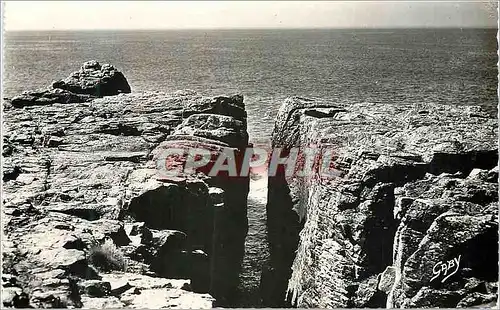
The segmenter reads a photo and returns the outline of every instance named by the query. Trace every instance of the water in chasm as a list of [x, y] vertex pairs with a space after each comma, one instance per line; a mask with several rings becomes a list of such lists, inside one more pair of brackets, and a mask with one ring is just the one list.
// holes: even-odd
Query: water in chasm
[[248, 222], [249, 228], [245, 244], [245, 253], [240, 275], [239, 294], [238, 302], [234, 307], [261, 307], [262, 305], [259, 287], [261, 271], [262, 266], [269, 259], [269, 253], [267, 240], [266, 219], [267, 187], [267, 174], [263, 171], [257, 171], [253, 170], [251, 174], [249, 195], [248, 196]]

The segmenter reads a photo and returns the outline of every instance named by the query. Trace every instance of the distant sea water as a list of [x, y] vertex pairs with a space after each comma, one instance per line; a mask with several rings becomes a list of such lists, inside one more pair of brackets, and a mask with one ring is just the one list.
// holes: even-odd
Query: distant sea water
[[[78, 69], [83, 62], [92, 59], [112, 64], [124, 73], [134, 91], [173, 91], [181, 89], [192, 89], [206, 95], [241, 93], [245, 96], [251, 141], [264, 142], [269, 139], [277, 110], [284, 98], [294, 95], [320, 97], [341, 103], [365, 102], [386, 103], [410, 103], [433, 102], [457, 105], [479, 104], [495, 111], [497, 104], [497, 52], [496, 29], [415, 29], [323, 30], [199, 30], [167, 31], [63, 31], [41, 32], [6, 32], [4, 43], [4, 74], [3, 97], [11, 97], [25, 90], [44, 87]], [[241, 288], [243, 292], [241, 306], [257, 306], [260, 267], [268, 255], [265, 239], [266, 178], [252, 181], [249, 199], [249, 234], [247, 241]]]
[[134, 91], [148, 90], [173, 91], [181, 89], [192, 89], [208, 95], [243, 93], [248, 110], [250, 135], [253, 139], [268, 138], [277, 108], [283, 99], [293, 95], [329, 98], [336, 102], [394, 102], [398, 103], [439, 102], [454, 104], [476, 104], [495, 106], [497, 95], [497, 45], [495, 29], [453, 29], [425, 30], [421, 29], [385, 30], [233, 30], [159, 31], [107, 31], [7, 32], [5, 38], [4, 97], [10, 97], [24, 90], [47, 86], [53, 80], [59, 79], [78, 69], [83, 62], [92, 59], [111, 64], [123, 71]]

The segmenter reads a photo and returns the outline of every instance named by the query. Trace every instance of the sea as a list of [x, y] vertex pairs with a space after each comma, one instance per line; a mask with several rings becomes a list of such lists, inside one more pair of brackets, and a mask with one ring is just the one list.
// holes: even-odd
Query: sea
[[[368, 102], [379, 103], [410, 103], [432, 102], [456, 105], [480, 105], [495, 113], [497, 108], [497, 29], [278, 29], [114, 31], [39, 31], [7, 32], [4, 37], [3, 98], [9, 98], [23, 91], [46, 87], [54, 80], [62, 79], [79, 68], [83, 62], [94, 59], [102, 63], [110, 63], [123, 72], [133, 91], [174, 91], [188, 88], [205, 95], [214, 95], [239, 93], [244, 96], [248, 117], [248, 129], [251, 141], [255, 143], [268, 143], [276, 113], [283, 100], [288, 96], [318, 97], [340, 103]], [[267, 181], [264, 176], [252, 178], [249, 197], [249, 232], [246, 242], [246, 251], [240, 281], [241, 300], [240, 307], [259, 306], [259, 287], [260, 269], [269, 256], [266, 239], [265, 212]]]

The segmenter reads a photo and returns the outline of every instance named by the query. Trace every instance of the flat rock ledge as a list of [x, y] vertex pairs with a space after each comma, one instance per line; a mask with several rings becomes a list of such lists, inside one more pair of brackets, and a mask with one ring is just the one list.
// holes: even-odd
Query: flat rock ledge
[[[242, 96], [204, 97], [192, 91], [181, 91], [170, 94], [155, 92], [123, 94], [130, 91], [125, 82], [112, 85], [115, 91], [95, 92], [106, 88], [101, 80], [113, 81], [118, 73], [110, 66], [86, 63], [78, 73], [56, 85], [48, 92], [63, 94], [50, 100], [13, 98], [5, 103], [3, 153], [3, 205], [2, 224], [4, 229], [2, 279], [2, 302], [5, 307], [164, 308], [209, 308], [230, 303], [237, 285], [247, 229], [246, 202], [248, 191], [248, 177], [230, 183], [224, 176], [209, 177], [198, 171], [175, 178], [158, 174], [158, 163], [163, 151], [171, 146], [186, 147], [201, 146], [213, 149], [227, 147], [239, 151], [247, 146], [246, 114]], [[86, 100], [66, 100], [67, 95]], [[101, 79], [99, 83], [85, 81]]]
[[[282, 106], [277, 117], [272, 138], [273, 147], [291, 148], [313, 146], [334, 151], [333, 164], [338, 176], [329, 178], [286, 177], [283, 173], [270, 178], [267, 209], [271, 262], [264, 268], [261, 281], [266, 303], [273, 306], [294, 306], [312, 308], [373, 307], [453, 307], [495, 306], [498, 296], [498, 167], [497, 122], [477, 106], [454, 106], [433, 104], [405, 105], [360, 103], [346, 106], [316, 99], [289, 98]], [[449, 270], [444, 270], [442, 264], [449, 266]]]

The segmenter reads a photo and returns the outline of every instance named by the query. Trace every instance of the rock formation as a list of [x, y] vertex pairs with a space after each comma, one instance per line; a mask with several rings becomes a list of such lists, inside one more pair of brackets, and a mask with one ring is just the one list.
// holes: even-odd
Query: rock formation
[[110, 96], [122, 93], [130, 93], [131, 89], [124, 75], [112, 66], [108, 64], [100, 65], [97, 61], [93, 60], [83, 64], [79, 71], [74, 72], [70, 76], [63, 80], [53, 82], [51, 86], [46, 89], [37, 91], [27, 91], [11, 99], [11, 105], [18, 107], [33, 105], [49, 105], [55, 103], [81, 103], [89, 101], [96, 97]]
[[[229, 181], [222, 175], [209, 177], [200, 170], [170, 178], [157, 172], [162, 152], [172, 146], [202, 147], [216, 151], [223, 147], [232, 148], [238, 152], [247, 145], [246, 114], [242, 96], [203, 97], [191, 91], [182, 91], [171, 94], [155, 92], [122, 94], [131, 90], [122, 74], [111, 66], [88, 61], [79, 72], [39, 95], [26, 93], [5, 103], [3, 153], [3, 193], [4, 213], [2, 217], [4, 232], [3, 248], [2, 303], [6, 306], [113, 308], [124, 307], [147, 308], [171, 307], [176, 308], [206, 308], [218, 304], [229, 304], [236, 287], [247, 229], [246, 202], [248, 191], [248, 177]], [[184, 160], [181, 156], [175, 164], [181, 165]]]
[[108, 64], [100, 65], [97, 61], [93, 60], [83, 64], [79, 71], [73, 72], [70, 76], [63, 80], [53, 82], [52, 87], [56, 89], [63, 89], [78, 94], [86, 94], [98, 97], [116, 95], [120, 93], [130, 93], [131, 89], [124, 75], [120, 71], [116, 70], [113, 66]]
[[350, 105], [341, 105], [319, 100], [291, 98], [283, 104], [277, 117], [272, 138], [273, 147], [282, 147], [284, 154], [293, 147], [317, 147], [334, 151], [332, 165], [337, 173], [336, 177], [320, 178], [317, 171], [308, 177], [285, 177], [283, 170], [274, 177], [270, 177], [267, 209], [271, 262], [263, 271], [261, 283], [267, 305], [329, 308], [356, 307], [451, 307], [495, 304], [497, 299], [498, 265], [498, 168], [497, 122], [478, 107], [429, 104], [410, 105], [361, 103]]

